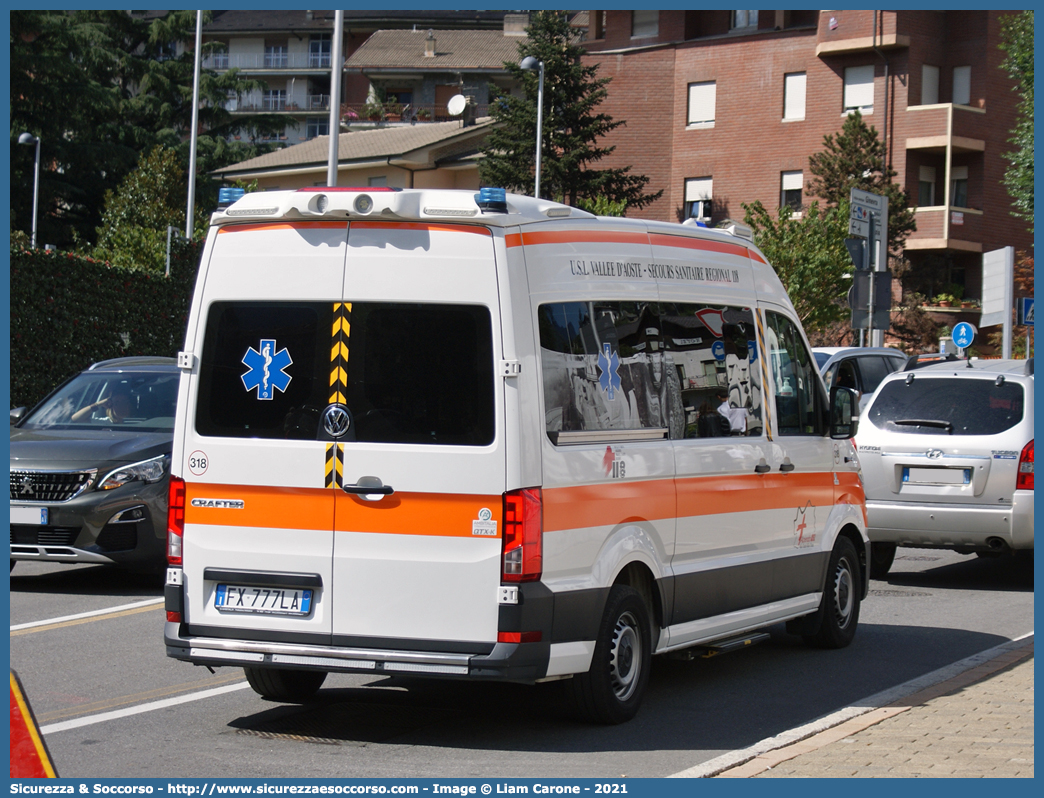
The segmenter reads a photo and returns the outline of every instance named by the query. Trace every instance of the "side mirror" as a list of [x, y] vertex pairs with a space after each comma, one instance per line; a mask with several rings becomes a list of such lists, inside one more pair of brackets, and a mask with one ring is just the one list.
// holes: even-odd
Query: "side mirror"
[[27, 408], [25, 407], [20, 407], [10, 410], [10, 424], [13, 425], [19, 421], [25, 416]]
[[830, 438], [835, 439], [850, 439], [856, 435], [858, 427], [858, 397], [856, 392], [851, 388], [836, 386], [830, 390]]

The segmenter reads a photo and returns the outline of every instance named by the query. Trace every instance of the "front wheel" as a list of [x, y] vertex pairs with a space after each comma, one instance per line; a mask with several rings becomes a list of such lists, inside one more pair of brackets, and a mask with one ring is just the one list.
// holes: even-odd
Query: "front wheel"
[[837, 539], [832, 550], [820, 609], [821, 621], [818, 631], [814, 634], [805, 636], [806, 642], [821, 648], [842, 648], [848, 646], [854, 638], [858, 622], [862, 589], [856, 548], [848, 538], [842, 536]]
[[651, 667], [652, 641], [651, 625], [649, 612], [640, 594], [630, 586], [618, 585], [611, 588], [601, 623], [589, 672], [574, 677], [572, 681], [574, 699], [581, 716], [590, 721], [605, 724], [618, 724], [629, 720], [636, 715], [648, 682]]
[[321, 671], [256, 668], [245, 667], [244, 671], [248, 682], [253, 690], [262, 697], [275, 701], [293, 703], [302, 702], [312, 697], [319, 689], [327, 676], [326, 672]]
[[870, 562], [870, 577], [876, 579], [884, 578], [889, 572], [895, 557], [897, 545], [893, 543], [871, 543]]

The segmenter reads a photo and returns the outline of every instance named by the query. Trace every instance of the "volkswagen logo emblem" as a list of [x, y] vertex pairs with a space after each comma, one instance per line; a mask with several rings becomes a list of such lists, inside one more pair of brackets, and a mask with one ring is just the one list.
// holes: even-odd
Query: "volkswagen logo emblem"
[[346, 407], [341, 404], [330, 405], [324, 412], [322, 418], [323, 426], [327, 434], [334, 438], [338, 438], [344, 435], [348, 430], [350, 426], [350, 415]]
[[943, 451], [936, 449], [930, 449], [926, 451], [926, 456], [930, 459], [936, 460], [943, 456]]

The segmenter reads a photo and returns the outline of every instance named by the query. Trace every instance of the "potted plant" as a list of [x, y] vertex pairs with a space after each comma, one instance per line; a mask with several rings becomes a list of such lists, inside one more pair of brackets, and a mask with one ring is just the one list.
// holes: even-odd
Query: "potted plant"
[[380, 121], [384, 115], [384, 106], [379, 100], [374, 100], [366, 103], [363, 110], [363, 113], [366, 118], [371, 121]]
[[430, 110], [426, 108], [422, 108], [417, 111], [417, 118], [422, 121], [430, 121], [432, 114]]
[[954, 300], [953, 296], [947, 293], [942, 292], [935, 295], [935, 304], [939, 307], [952, 307]]

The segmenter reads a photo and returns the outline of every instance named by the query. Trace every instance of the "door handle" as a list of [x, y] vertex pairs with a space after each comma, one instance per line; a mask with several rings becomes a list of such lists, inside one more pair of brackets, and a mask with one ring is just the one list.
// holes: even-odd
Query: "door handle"
[[789, 473], [795, 469], [795, 465], [788, 460], [782, 463], [779, 468], [780, 472]]
[[362, 499], [368, 501], [378, 501], [385, 496], [393, 494], [394, 490], [392, 486], [388, 485], [383, 485], [382, 481], [377, 477], [369, 476], [363, 476], [358, 479], [357, 483], [353, 484], [342, 484], [342, 490], [349, 494], [357, 495]]
[[763, 459], [760, 463], [755, 466], [755, 473], [761, 474], [771, 472], [771, 468]]

